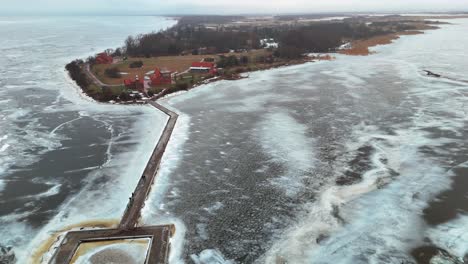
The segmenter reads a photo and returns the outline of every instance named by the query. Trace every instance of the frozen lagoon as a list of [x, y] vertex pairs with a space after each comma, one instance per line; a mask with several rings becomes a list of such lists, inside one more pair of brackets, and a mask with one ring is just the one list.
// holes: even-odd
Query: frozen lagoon
[[[466, 189], [452, 186], [453, 181], [463, 180], [468, 160], [466, 102], [467, 84], [452, 79], [466, 79], [464, 70], [468, 65], [466, 52], [468, 21], [459, 19], [439, 30], [416, 36], [405, 36], [391, 45], [376, 48], [379, 54], [366, 57], [338, 57], [337, 61], [313, 63], [251, 74], [250, 79], [233, 82], [227, 81], [211, 84], [165, 100], [165, 104], [181, 114], [180, 120], [163, 161], [156, 185], [144, 211], [144, 224], [175, 222], [177, 231], [172, 258], [173, 262], [217, 263], [221, 262], [268, 263], [395, 263], [421, 261], [430, 254], [445, 253], [452, 256], [452, 262], [462, 261], [468, 251], [466, 232]], [[424, 69], [448, 75], [452, 80], [425, 77]]]

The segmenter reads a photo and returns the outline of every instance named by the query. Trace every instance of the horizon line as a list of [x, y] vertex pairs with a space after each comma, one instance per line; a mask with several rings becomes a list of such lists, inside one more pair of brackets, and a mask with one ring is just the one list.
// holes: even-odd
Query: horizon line
[[208, 12], [204, 13], [200, 12], [188, 13], [137, 13], [139, 12], [131, 13], [116, 12], [112, 14], [106, 13], [81, 12], [73, 13], [69, 13], [65, 12], [61, 13], [57, 12], [31, 13], [26, 12], [12, 13], [0, 13], [0, 16], [110, 16], [153, 16], [170, 17], [193, 16], [221, 16], [219, 17], [228, 16], [269, 16], [292, 15], [323, 15], [321, 14], [330, 15], [343, 15], [350, 14], [348, 15], [371, 14], [386, 14], [390, 15], [407, 14], [468, 14], [468, 10], [441, 10], [435, 11], [423, 10], [417, 11], [413, 10], [403, 11], [402, 10], [396, 11], [380, 11], [370, 10], [368, 11], [346, 11], [342, 12], [338, 11], [324, 11], [302, 12], [271, 12], [257, 13], [249, 12], [229, 13], [221, 14], [213, 12]]

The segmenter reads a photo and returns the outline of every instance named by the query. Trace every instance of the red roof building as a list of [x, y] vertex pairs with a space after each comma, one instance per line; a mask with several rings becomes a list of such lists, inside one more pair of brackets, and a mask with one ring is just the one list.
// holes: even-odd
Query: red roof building
[[132, 85], [134, 81], [133, 81], [129, 79], [125, 79], [124, 82], [124, 84], [127, 88]]
[[157, 67], [154, 71], [154, 74], [150, 77], [151, 83], [152, 86], [167, 84], [172, 84], [172, 72], [170, 71], [162, 71], [158, 68]]
[[215, 64], [211, 62], [193, 62], [190, 68], [190, 71], [193, 72], [206, 72], [212, 74], [216, 74], [216, 71]]
[[193, 62], [191, 66], [191, 68], [200, 68], [209, 69], [214, 68], [214, 63], [210, 62]]
[[139, 81], [138, 76], [136, 76], [135, 80], [127, 79], [124, 80], [124, 84], [127, 89], [137, 90], [142, 91], [144, 90], [144, 80], [140, 80]]
[[113, 61], [113, 57], [104, 52], [102, 53], [97, 54], [96, 59], [96, 63], [99, 64], [111, 64]]

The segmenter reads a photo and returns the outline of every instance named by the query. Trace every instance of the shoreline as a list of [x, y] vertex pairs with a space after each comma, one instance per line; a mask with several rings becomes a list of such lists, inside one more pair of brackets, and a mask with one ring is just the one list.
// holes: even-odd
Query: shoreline
[[[127, 46], [120, 47], [115, 50], [109, 49], [104, 52], [91, 56], [85, 61], [77, 59], [68, 64], [66, 68], [72, 80], [76, 82], [84, 94], [98, 102], [116, 104], [145, 104], [147, 100], [156, 100], [171, 93], [190, 90], [201, 85], [222, 80], [237, 80], [247, 78], [243, 75], [262, 70], [267, 70], [285, 66], [303, 64], [310, 62], [322, 60], [333, 60], [333, 54], [339, 54], [355, 56], [365, 56], [375, 54], [370, 48], [380, 45], [387, 45], [405, 35], [425, 34], [425, 30], [440, 29], [439, 25], [452, 24], [444, 20], [463, 18], [467, 15], [429, 16], [410, 16], [399, 15], [378, 17], [373, 16], [353, 17], [329, 23], [336, 23], [348, 25], [350, 35], [341, 35], [341, 44], [335, 43], [326, 49], [321, 49], [313, 46], [308, 46], [310, 51], [302, 50], [302, 55], [288, 56], [295, 52], [288, 50], [283, 57], [283, 48], [292, 47], [287, 41], [283, 41], [278, 38], [269, 40], [275, 41], [276, 46], [251, 46], [239, 49], [232, 49], [228, 51], [210, 51], [206, 53], [201, 53], [201, 49], [208, 49], [204, 46], [200, 46], [195, 50], [179, 50], [174, 53], [164, 51], [160, 54], [144, 53], [132, 53]], [[196, 16], [187, 20], [184, 16], [162, 16], [168, 20], [177, 22], [159, 33], [168, 34], [183, 27], [197, 25], [201, 28], [210, 28], [214, 22]], [[150, 80], [147, 72], [152, 66], [164, 70], [171, 69], [171, 82], [156, 82], [152, 84], [153, 80], [144, 83], [144, 87], [137, 86], [138, 77], [146, 76], [145, 80]], [[203, 62], [208, 56], [215, 66], [208, 72], [191, 71], [191, 67], [186, 64], [187, 60], [194, 62], [199, 61], [201, 57], [193, 58], [187, 58], [191, 56], [201, 56]], [[239, 30], [232, 26], [227, 17], [220, 16], [216, 25], [225, 25], [229, 32], [233, 34]], [[237, 57], [237, 64], [229, 64], [222, 60], [229, 57]], [[301, 26], [308, 25], [316, 26], [321, 24], [306, 23], [299, 18], [300, 23], [297, 29], [301, 29]], [[307, 56], [314, 50], [322, 50], [317, 57]], [[112, 76], [107, 70], [115, 70], [124, 75]], [[131, 76], [126, 77], [126, 70], [137, 76], [134, 82]], [[365, 26], [367, 31], [363, 32], [356, 30], [356, 26]], [[175, 39], [174, 45], [184, 46], [185, 42]], [[252, 60], [260, 54], [265, 55], [264, 60]], [[141, 62], [141, 67], [132, 67], [129, 63]], [[250, 57], [246, 61], [240, 62], [241, 57]], [[248, 19], [247, 15], [237, 19]], [[279, 25], [285, 21], [278, 19]], [[209, 36], [205, 37], [205, 41], [210, 40]], [[126, 81], [133, 82], [130, 86]], [[115, 60], [107, 61], [109, 57]], [[142, 68], [145, 72], [136, 70]], [[102, 54], [108, 58], [101, 58]], [[216, 68], [218, 63], [221, 68]]]
[[[203, 82], [195, 85], [186, 90], [182, 90], [187, 92], [193, 89], [198, 87], [202, 87], [207, 84], [223, 80], [237, 80], [249, 77], [242, 77], [241, 74], [247, 74], [259, 71], [265, 71], [274, 69], [305, 64], [309, 62], [315, 62], [310, 60], [304, 60], [302, 61], [298, 61], [280, 64], [281, 65], [276, 65], [272, 67], [268, 67], [251, 71], [244, 72], [240, 74], [238, 74], [239, 78], [235, 79], [231, 79], [219, 78], [215, 80], [207, 82]], [[125, 103], [116, 103], [104, 102], [96, 100], [90, 96], [80, 87], [69, 76], [67, 77], [79, 87], [75, 87], [80, 89], [79, 96], [88, 101], [92, 101], [105, 104], [128, 104], [132, 105], [136, 104], [135, 102]], [[153, 104], [159, 104], [155, 101], [157, 100], [165, 98], [171, 94], [167, 94], [160, 97], [148, 99], [149, 100], [144, 100], [143, 104], [150, 104], [154, 106]], [[367, 46], [367, 49], [374, 46], [379, 45], [385, 45], [390, 44], [401, 36], [397, 35], [394, 39], [389, 35], [387, 36], [381, 36], [386, 40], [391, 37], [390, 42], [382, 44], [371, 45]], [[364, 55], [371, 55], [375, 53], [368, 50], [368, 53]], [[158, 142], [162, 140], [162, 135], [161, 135]], [[146, 165], [149, 166], [151, 158]], [[166, 144], [170, 141], [170, 136], [166, 143]], [[157, 176], [157, 170], [156, 168], [155, 176]], [[177, 92], [172, 95], [177, 96]], [[416, 34], [425, 34], [423, 32]], [[156, 107], [158, 110], [162, 111], [162, 110]], [[141, 207], [139, 211], [141, 215]], [[355, 55], [353, 54], [345, 54], [348, 55]], [[157, 147], [156, 148], [152, 151], [156, 151]], [[170, 119], [166, 122], [169, 123]], [[146, 202], [147, 195], [145, 199]], [[206, 81], [211, 79], [207, 79]]]
[[[185, 89], [181, 89], [167, 92], [168, 89], [164, 89], [159, 93], [149, 98], [129, 101], [98, 100], [92, 96], [76, 83], [68, 73], [68, 80], [72, 82], [75, 88], [80, 90], [77, 92], [79, 96], [89, 102], [94, 102], [102, 104], [121, 105], [139, 105], [146, 104], [150, 101], [156, 101], [172, 94], [185, 91], [189, 91], [195, 88], [208, 84], [221, 81], [235, 81], [249, 78], [251, 76], [244, 76], [251, 73], [276, 69], [286, 67], [300, 65], [322, 61], [331, 61], [336, 58], [330, 56], [331, 53], [322, 53], [330, 57], [330, 59], [316, 58], [305, 56], [301, 59], [296, 59], [284, 62], [273, 63], [270, 65], [266, 64], [261, 67], [254, 70], [242, 71], [237, 72], [229, 76], [217, 76], [205, 79], [194, 84]], [[92, 81], [93, 80], [93, 84], [101, 87], [112, 87], [113, 85], [102, 83], [104, 86], [95, 82], [94, 79], [98, 77], [93, 75]], [[92, 71], [86, 72], [87, 75], [91, 75]], [[88, 66], [86, 63], [84, 67]]]
[[[151, 237], [153, 245], [147, 255], [147, 259], [152, 263], [157, 263], [168, 260], [170, 249], [169, 239], [175, 234], [175, 226], [170, 223], [164, 225], [152, 226], [139, 225], [142, 210], [146, 202], [157, 177], [162, 159], [175, 127], [179, 115], [154, 101], [146, 102], [158, 110], [169, 116], [164, 128], [139, 180], [123, 214], [117, 226], [109, 230], [110, 226], [99, 229], [95, 229], [96, 226], [92, 226], [92, 229], [68, 230], [49, 238], [34, 254], [36, 260], [43, 256], [42, 252], [46, 253], [50, 252], [52, 246], [55, 245], [56, 250], [54, 250], [50, 259], [53, 259], [59, 263], [68, 263], [74, 255], [80, 244], [86, 243], [86, 241], [109, 241], [118, 238], [122, 235], [121, 239], [132, 239], [137, 237], [146, 236]], [[74, 224], [77, 226], [82, 224]], [[62, 236], [61, 240], [58, 238]]]
[[[381, 45], [389, 45], [403, 36], [417, 35], [424, 34], [426, 30], [436, 30], [440, 27], [430, 27], [419, 30], [410, 30], [376, 36], [371, 38], [354, 40], [350, 42], [352, 47], [347, 49], [338, 50], [334, 52], [323, 53], [319, 53], [312, 56], [306, 54], [301, 58], [275, 62], [268, 64], [266, 63], [255, 65], [259, 67], [252, 70], [247, 66], [241, 66], [233, 73], [229, 75], [220, 75], [209, 78], [203, 78], [199, 81], [194, 83], [183, 89], [175, 89], [165, 88], [160, 92], [148, 98], [123, 101], [107, 100], [99, 100], [88, 93], [68, 74], [69, 79], [81, 90], [80, 96], [98, 103], [120, 105], [136, 105], [147, 104], [148, 101], [156, 101], [167, 96], [167, 95], [184, 91], [189, 91], [193, 89], [207, 84], [224, 80], [229, 81], [234, 81], [249, 78], [249, 74], [260, 71], [265, 71], [285, 67], [300, 65], [322, 61], [332, 61], [336, 59], [333, 55], [335, 54], [351, 56], [368, 56], [378, 53], [369, 49]], [[93, 84], [101, 89], [104, 87], [112, 87], [117, 85], [103, 83], [91, 70], [87, 70], [90, 66], [87, 62], [81, 66], [85, 68], [84, 72], [89, 78]]]
[[[382, 45], [389, 45], [400, 38], [402, 36], [416, 35], [425, 34], [425, 31], [419, 30], [413, 30], [411, 31], [407, 31], [378, 36], [366, 39], [353, 41], [351, 42], [352, 47], [349, 49], [338, 51], [339, 55], [340, 54], [351, 56], [367, 56], [378, 53], [370, 50], [370, 48]], [[426, 29], [429, 30], [431, 29]]]

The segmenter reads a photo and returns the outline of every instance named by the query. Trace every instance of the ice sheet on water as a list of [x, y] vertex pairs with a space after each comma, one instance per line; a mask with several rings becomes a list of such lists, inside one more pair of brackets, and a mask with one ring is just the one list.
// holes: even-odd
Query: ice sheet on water
[[466, 261], [466, 257], [468, 253], [468, 233], [466, 229], [468, 225], [468, 216], [464, 215], [457, 218], [451, 221], [428, 230], [428, 236], [433, 244], [447, 251], [454, 256], [458, 258], [460, 262]]
[[284, 190], [287, 195], [292, 196], [298, 193], [303, 186], [302, 180], [306, 173], [313, 169], [316, 159], [314, 151], [314, 143], [313, 139], [307, 137], [307, 126], [298, 122], [283, 109], [276, 112], [265, 115], [263, 121], [258, 124], [257, 131], [257, 137], [264, 151], [270, 155], [275, 163], [280, 164], [286, 168], [284, 175], [272, 180], [272, 184]]
[[[113, 221], [119, 218], [122, 214], [129, 197], [133, 191], [139, 175], [142, 173], [148, 159], [157, 143], [167, 120], [167, 116], [149, 107], [139, 108], [144, 114], [140, 113], [139, 121], [127, 132], [134, 137], [133, 141], [138, 139], [138, 144], [128, 151], [124, 153], [112, 154], [110, 160], [99, 170], [91, 171], [85, 180], [90, 183], [84, 186], [77, 194], [66, 202], [56, 217], [49, 222], [35, 237], [32, 242], [28, 247], [28, 250], [33, 250], [48, 237], [51, 230], [60, 229], [67, 226], [91, 220], [107, 219]], [[93, 185], [94, 180], [99, 179], [103, 174], [114, 175], [119, 175], [119, 177], [114, 177], [109, 181], [97, 188]], [[115, 135], [110, 141], [119, 141], [118, 137], [129, 136], [125, 134], [120, 135]], [[51, 195], [58, 187], [48, 190], [47, 195]], [[20, 260], [25, 260], [28, 255], [22, 255], [20, 251]], [[12, 230], [20, 227], [10, 226]]]
[[10, 146], [9, 144], [5, 144], [0, 147], [0, 152], [3, 152], [7, 150]]
[[[419, 214], [434, 195], [450, 186], [450, 175], [441, 165], [442, 161], [429, 159], [419, 152], [421, 147], [437, 148], [452, 142], [448, 139], [435, 139], [424, 131], [438, 126], [444, 131], [459, 135], [466, 119], [463, 112], [465, 100], [461, 95], [466, 92], [465, 87], [453, 87], [448, 83], [435, 80], [428, 80], [417, 73], [422, 69], [413, 59], [424, 55], [417, 53], [423, 43], [416, 41], [418, 48], [405, 52], [402, 46], [403, 39], [391, 47], [397, 50], [396, 54], [389, 47], [381, 56], [365, 58], [343, 58], [344, 62], [335, 62], [332, 67], [323, 67], [324, 74], [330, 74], [331, 82], [339, 84], [337, 93], [356, 98], [356, 104], [364, 104], [371, 99], [361, 96], [364, 89], [380, 92], [375, 99], [387, 99], [380, 95], [395, 89], [402, 89], [401, 95], [403, 99], [395, 103], [387, 102], [389, 111], [404, 109], [410, 111], [411, 120], [395, 120], [373, 119], [374, 124], [367, 126], [368, 113], [356, 111], [352, 114], [365, 122], [352, 128], [351, 135], [345, 143], [352, 154], [361, 146], [372, 146], [371, 169], [362, 174], [362, 181], [348, 186], [336, 186], [333, 180], [317, 189], [320, 194], [316, 200], [305, 205], [297, 221], [285, 232], [285, 236], [275, 244], [265, 258], [269, 264], [282, 259], [292, 263], [310, 263], [312, 259], [318, 263], [402, 262], [408, 259], [407, 251], [411, 246], [420, 242], [423, 238], [421, 234], [425, 225]], [[315, 160], [314, 140], [308, 139], [305, 132], [309, 127], [300, 125], [284, 107], [277, 107], [265, 115], [262, 114], [257, 136], [267, 154], [290, 170], [296, 169], [287, 161], [296, 161], [300, 168], [307, 170], [314, 164], [303, 161]], [[234, 83], [223, 82], [212, 84], [171, 100], [170, 104], [204, 95], [207, 88], [215, 100], [221, 100], [218, 110], [228, 112], [266, 111], [265, 102], [281, 102], [281, 97], [269, 94], [275, 87], [269, 82], [275, 75], [286, 77], [286, 72], [306, 66], [296, 66], [291, 68], [252, 74], [256, 80], [244, 80]], [[252, 92], [252, 96], [242, 101], [231, 100], [225, 91], [217, 93], [213, 90], [233, 87], [233, 91]], [[162, 213], [171, 214], [157, 206], [160, 200], [153, 198], [145, 213], [144, 223], [154, 223], [150, 206]], [[379, 91], [379, 74], [392, 73], [390, 81], [395, 86]], [[206, 258], [217, 262], [225, 260], [210, 250]], [[165, 171], [158, 187], [166, 188]], [[292, 182], [284, 181], [280, 185], [300, 186]], [[311, 64], [311, 68], [323, 69], [319, 64]], [[292, 171], [287, 171], [286, 176], [297, 175]], [[193, 256], [200, 262], [203, 254]], [[346, 164], [336, 163], [337, 170]], [[258, 88], [256, 96], [252, 91], [252, 87]], [[448, 244], [443, 238], [439, 244]], [[206, 231], [204, 226], [200, 226], [200, 231]], [[287, 89], [296, 89], [293, 85]], [[174, 146], [170, 146], [167, 155]], [[333, 116], [327, 121], [334, 121]], [[175, 251], [182, 251], [177, 246]], [[378, 116], [382, 113], [371, 113]]]
[[[362, 131], [355, 131], [357, 142], [350, 142], [350, 149], [356, 148], [356, 145], [368, 144], [374, 137], [379, 139], [373, 143], [376, 151], [371, 159], [374, 168], [365, 173], [361, 182], [348, 186], [325, 186], [322, 191], [318, 200], [305, 206], [304, 213], [297, 224], [285, 232], [285, 238], [274, 245], [265, 258], [267, 262], [280, 258], [288, 262], [307, 263], [312, 258], [318, 263], [358, 263], [372, 261], [404, 261], [409, 259], [405, 252], [422, 239], [419, 229], [423, 228], [425, 224], [416, 212], [420, 212], [427, 206], [427, 202], [439, 192], [451, 186], [445, 170], [426, 160], [418, 152], [419, 147], [431, 144], [425, 133], [414, 130], [408, 131], [397, 131], [396, 135], [384, 135], [379, 131], [370, 132], [376, 128], [358, 127]], [[401, 175], [393, 179], [390, 169]], [[382, 182], [386, 182], [384, 188], [380, 189]]]
[[[116, 178], [99, 192], [97, 186], [89, 186], [67, 201], [60, 214], [41, 230], [31, 228], [23, 221], [14, 221], [22, 218], [15, 215], [2, 216], [0, 234], [3, 243], [16, 242], [14, 251], [20, 259], [18, 263], [29, 263], [25, 258], [44, 240], [49, 237], [50, 232], [89, 218], [118, 217], [125, 206], [125, 202], [135, 183], [135, 174], [140, 174], [155, 144], [166, 119], [149, 107], [135, 106], [110, 106], [85, 99], [68, 77], [64, 69], [65, 64], [76, 58], [84, 58], [101, 50], [120, 45], [127, 35], [151, 31], [173, 25], [176, 21], [155, 17], [124, 18], [108, 17], [83, 17], [53, 18], [11, 17], [3, 18], [1, 23], [8, 23], [8, 27], [0, 27], [0, 33], [13, 37], [1, 39], [0, 52], [6, 56], [0, 63], [0, 96], [0, 137], [9, 136], [0, 142], [0, 178], [10, 173], [12, 164], [18, 167], [31, 166], [47, 152], [60, 149], [65, 136], [65, 132], [77, 129], [74, 122], [108, 122], [104, 126], [111, 130], [117, 131], [114, 125], [124, 119], [138, 119], [134, 127], [128, 128], [128, 135], [115, 135], [109, 144], [125, 136], [133, 139], [122, 143], [131, 143], [135, 146], [125, 155], [116, 155], [113, 148], [109, 147], [109, 163], [102, 167], [97, 167], [88, 175], [88, 170], [79, 175], [89, 180], [100, 177], [106, 173], [112, 173]], [[61, 190], [57, 182], [54, 186], [40, 195], [50, 196]], [[74, 119], [79, 111], [84, 111], [86, 117], [79, 121]], [[106, 188], [112, 189], [112, 183], [117, 186], [114, 192], [103, 193]], [[76, 157], [69, 157], [76, 164]]]
[[[6, 133], [0, 142], [0, 177], [7, 172], [10, 167], [14, 164], [17, 166], [25, 166], [35, 161], [40, 157], [28, 154], [29, 150], [36, 149], [40, 155], [41, 154], [61, 146], [60, 141], [66, 138], [62, 135], [56, 135], [52, 136], [47, 132], [45, 127], [41, 123], [39, 118], [35, 117], [31, 110], [25, 109], [18, 109], [14, 110], [4, 110], [0, 112], [0, 117], [5, 116], [0, 121], [0, 125], [2, 128], [2, 133]], [[18, 125], [18, 123], [27, 123], [25, 124]]]
[[[459, 138], [466, 123], [466, 115], [464, 111], [466, 100], [460, 93], [466, 91], [466, 87], [462, 87], [439, 80], [426, 80], [418, 75], [418, 66], [402, 60], [395, 69], [401, 78], [413, 84], [409, 88], [411, 96], [417, 97], [420, 107], [413, 109], [414, 116], [411, 124], [395, 124], [394, 134], [388, 134], [371, 127], [354, 128], [358, 141], [349, 143], [355, 147], [372, 141], [376, 152], [372, 158], [373, 168], [364, 175], [363, 181], [353, 186], [343, 187], [330, 186], [323, 191], [318, 202], [311, 204], [303, 210], [307, 213], [301, 217], [298, 225], [285, 232], [287, 238], [273, 247], [266, 259], [272, 262], [279, 257], [289, 262], [306, 263], [313, 258], [318, 263], [334, 263], [399, 262], [411, 259], [406, 253], [424, 238], [422, 232], [426, 226], [420, 214], [430, 200], [438, 193], [450, 187], [450, 178], [452, 174], [443, 167], [445, 160], [428, 160], [419, 150], [424, 147], [430, 147], [438, 154], [449, 156], [449, 153], [444, 153], [444, 146], [451, 143], [451, 150], [457, 150], [457, 140], [440, 137], [436, 138], [425, 131], [436, 128]], [[466, 231], [464, 219], [458, 219], [430, 231], [430, 239], [436, 241], [436, 245], [447, 250], [461, 258], [466, 254], [466, 242], [461, 234]], [[382, 177], [387, 169], [392, 169], [400, 175], [395, 178], [390, 178], [381, 189], [375, 180]], [[342, 226], [339, 219], [330, 215], [333, 210], [333, 205], [338, 205], [339, 217], [345, 221], [346, 225]], [[357, 84], [355, 77], [341, 74], [345, 81], [350, 77], [351, 85]], [[394, 55], [395, 50], [390, 47], [381, 47]], [[403, 47], [400, 52], [407, 54], [408, 47]], [[385, 164], [378, 161], [385, 160]]]
[[220, 251], [215, 249], [207, 249], [203, 251], [200, 254], [196, 255], [195, 254], [191, 256], [192, 261], [196, 264], [234, 264], [235, 262], [231, 260], [226, 260]]
[[[87, 186], [74, 199], [70, 199], [64, 206], [69, 208], [63, 210], [57, 219], [52, 220], [42, 231], [34, 230], [24, 233], [27, 228], [22, 222], [16, 222], [10, 218], [20, 219], [25, 216], [6, 216], [1, 219], [2, 227], [0, 233], [6, 238], [4, 242], [13, 241], [20, 244], [15, 246], [15, 251], [21, 261], [27, 262], [25, 251], [34, 249], [48, 237], [50, 230], [60, 229], [67, 225], [92, 218], [113, 217], [117, 218], [125, 207], [126, 197], [133, 189], [135, 181], [134, 175], [140, 173], [153, 149], [168, 117], [150, 107], [144, 106], [119, 106], [105, 105], [90, 101], [83, 101], [66, 82], [57, 80], [49, 82], [44, 80], [43, 84], [47, 84], [51, 90], [46, 93], [39, 92], [32, 90], [35, 94], [23, 96], [29, 100], [37, 100], [30, 104], [25, 104], [21, 107], [15, 107], [15, 104], [24, 104], [16, 99], [21, 97], [9, 96], [13, 99], [3, 100], [1, 104], [8, 104], [9, 108], [1, 108], [0, 115], [0, 129], [2, 134], [7, 133], [2, 137], [0, 157], [0, 174], [8, 173], [8, 168], [13, 164], [20, 167], [32, 164], [40, 159], [42, 154], [60, 148], [63, 140], [68, 139], [64, 133], [74, 128], [76, 121], [83, 123], [89, 121], [102, 123], [112, 135], [114, 130], [112, 122], [121, 121], [118, 119], [138, 119], [134, 126], [128, 129], [128, 134], [113, 135], [108, 145], [108, 163], [105, 167], [96, 167], [87, 178], [90, 183], [104, 173], [111, 173], [120, 177], [102, 188], [111, 188], [112, 183], [118, 186], [110, 195], [99, 193], [94, 186]], [[114, 156], [112, 143], [119, 140], [124, 144], [130, 143], [135, 145], [134, 149], [125, 154]], [[33, 83], [29, 83], [10, 85], [14, 89], [1, 91], [7, 98], [12, 91], [20, 93], [22, 89], [29, 89]], [[57, 183], [50, 189], [37, 195], [38, 199], [42, 197], [55, 195], [60, 191], [61, 185]], [[44, 110], [41, 105], [35, 106], [36, 102], [41, 103], [42, 97], [51, 97], [51, 103]], [[64, 122], [51, 127], [46, 121], [57, 117]], [[37, 234], [36, 239], [29, 245], [24, 240], [24, 234], [28, 234], [27, 240], [31, 241], [30, 234]], [[83, 213], [83, 209], [91, 205], [96, 205], [87, 216]], [[52, 102], [57, 85], [64, 95], [58, 95]], [[60, 74], [56, 76], [62, 77], [63, 62], [57, 64]], [[109, 201], [109, 205], [104, 202], [96, 204], [94, 200]], [[78, 114], [79, 118], [69, 119], [74, 113]], [[122, 137], [128, 137], [132, 140], [122, 141]], [[87, 174], [89, 170], [83, 170], [83, 175]], [[103, 196], [109, 196], [109, 200], [103, 199]], [[3, 147], [7, 144], [14, 147]], [[73, 218], [73, 213], [79, 217]]]
[[215, 214], [217, 210], [218, 210], [224, 207], [223, 203], [219, 202], [214, 202], [212, 206], [205, 208], [203, 209], [205, 210], [210, 214]]

